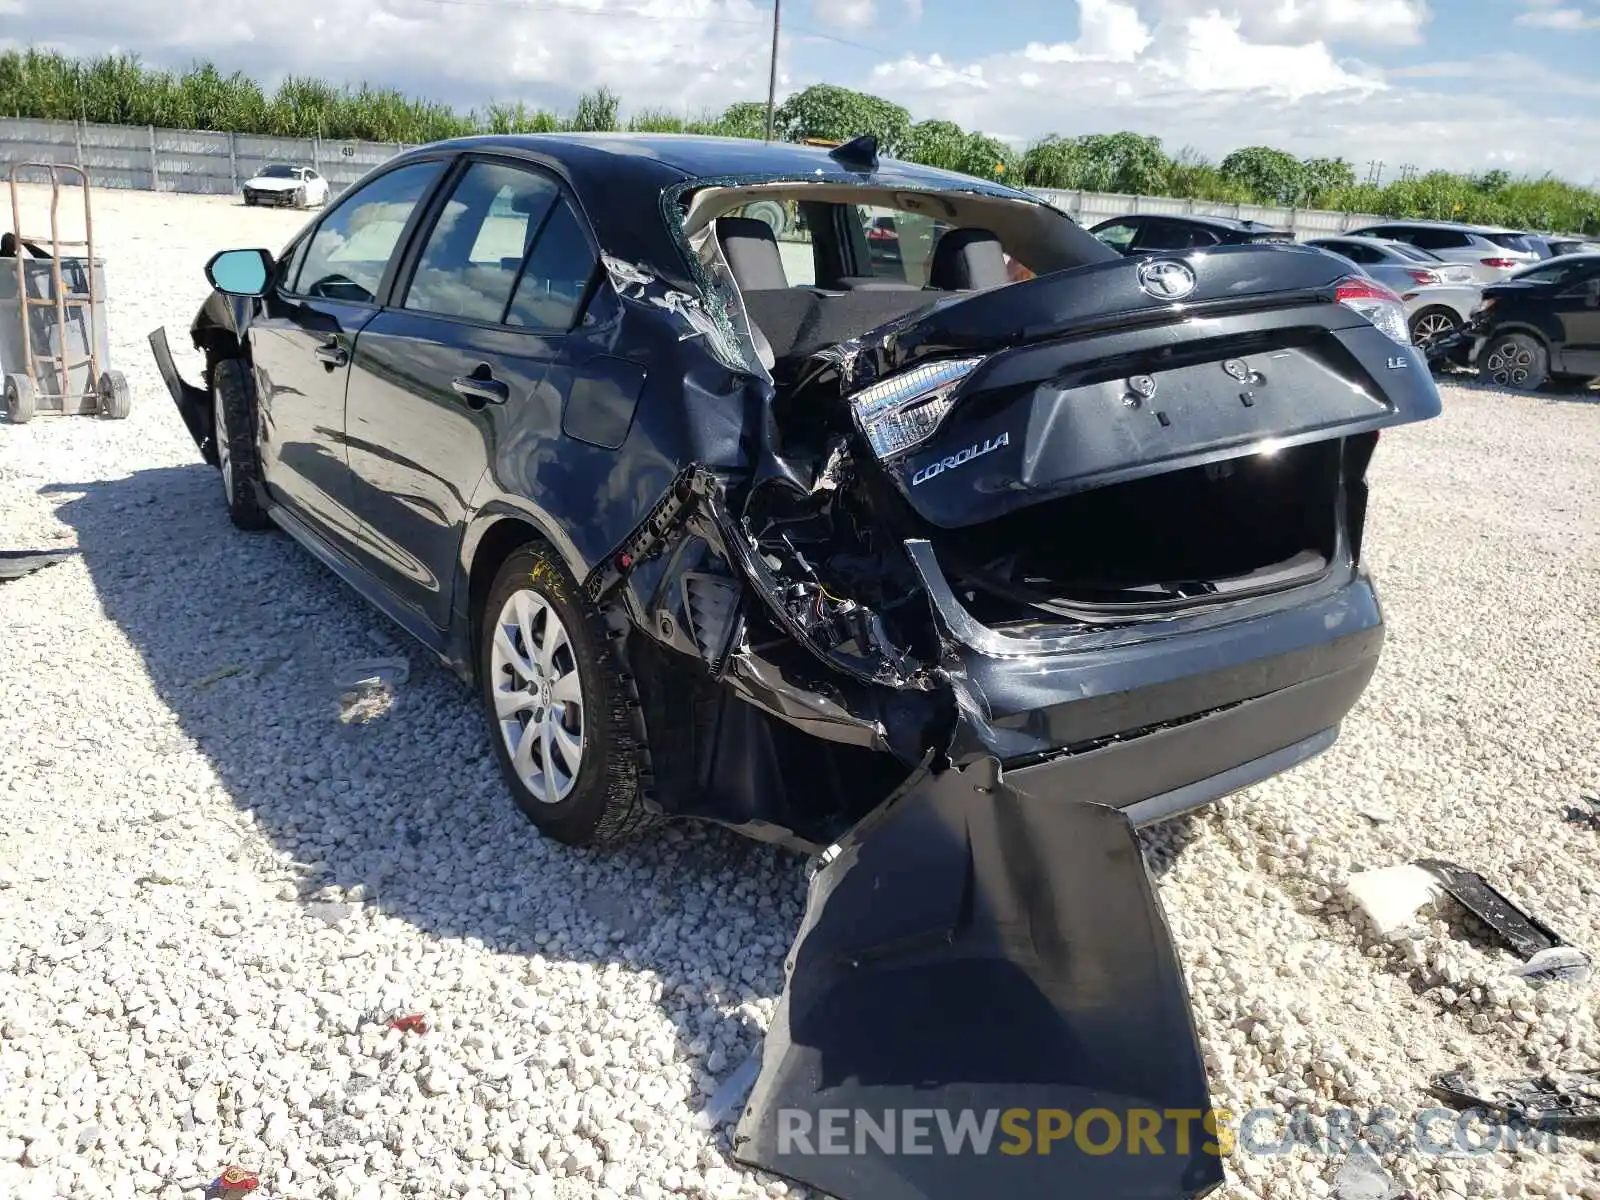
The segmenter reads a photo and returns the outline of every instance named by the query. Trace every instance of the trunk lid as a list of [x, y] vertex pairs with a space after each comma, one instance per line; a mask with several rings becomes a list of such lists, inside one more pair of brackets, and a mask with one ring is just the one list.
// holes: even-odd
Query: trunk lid
[[1350, 435], [1436, 415], [1440, 403], [1421, 351], [1390, 339], [1359, 313], [1333, 301], [1336, 286], [1353, 272], [1326, 253], [1294, 247], [1230, 246], [1192, 255], [1125, 259], [1041, 277], [916, 313], [862, 338], [850, 375], [854, 390], [909, 368], [950, 359], [983, 359], [958, 385], [949, 413], [927, 440], [880, 462], [901, 497], [924, 522], [946, 529], [975, 525], [1074, 492], [1306, 442]]
[[764, 1045], [760, 1074], [735, 1134], [734, 1157], [846, 1200], [953, 1200], [975, 1197], [1173, 1200], [1204, 1195], [1222, 1181], [1219, 1141], [1183, 977], [1131, 823], [1111, 808], [1018, 792], [989, 758], [966, 768], [919, 774], [823, 856], [788, 964], [789, 981]]

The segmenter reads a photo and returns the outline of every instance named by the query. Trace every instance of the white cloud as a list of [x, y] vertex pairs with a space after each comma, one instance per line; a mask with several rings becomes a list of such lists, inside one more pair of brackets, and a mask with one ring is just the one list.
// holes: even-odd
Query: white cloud
[[1214, 14], [1237, 19], [1242, 35], [1252, 40], [1285, 39], [1295, 43], [1317, 40], [1415, 43], [1420, 40], [1431, 15], [1427, 0], [1233, 0], [1232, 4], [1216, 0], [1154, 0], [1149, 7], [1163, 18], [1209, 17]]
[[875, 0], [812, 0], [812, 13], [816, 22], [824, 27], [835, 26], [850, 30], [864, 29], [872, 25], [877, 17]]
[[1561, 7], [1548, 2], [1536, 2], [1526, 11], [1515, 17], [1515, 23], [1522, 26], [1568, 31], [1576, 31], [1600, 29], [1600, 11], [1588, 11], [1573, 7]]
[[249, 4], [204, 0], [20, 0], [20, 15], [6, 20], [4, 35], [17, 42], [52, 45], [72, 53], [98, 53], [113, 49], [137, 51], [149, 62], [183, 66], [194, 57], [214, 57], [223, 67], [273, 79], [290, 72], [315, 74], [337, 82], [366, 80], [469, 105], [521, 97], [565, 104], [585, 89], [608, 83], [632, 105], [694, 110], [765, 95], [772, 8], [754, 0], [542, 0], [530, 7], [513, 0], [280, 0]]

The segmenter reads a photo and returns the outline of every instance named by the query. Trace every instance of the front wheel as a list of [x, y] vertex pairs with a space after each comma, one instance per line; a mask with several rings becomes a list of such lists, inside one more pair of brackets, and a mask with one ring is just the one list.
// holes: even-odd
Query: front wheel
[[640, 790], [640, 757], [629, 722], [626, 685], [610, 649], [604, 625], [558, 558], [546, 547], [532, 543], [514, 552], [499, 569], [484, 606], [478, 632], [479, 695], [499, 766], [519, 808], [544, 834], [577, 847], [621, 842], [651, 821]]
[[272, 524], [260, 498], [262, 478], [255, 434], [254, 393], [249, 373], [243, 361], [236, 357], [214, 361], [210, 371], [213, 411], [213, 437], [228, 513], [234, 525], [244, 531], [266, 530]]
[[1527, 392], [1537, 391], [1549, 378], [1549, 355], [1543, 344], [1531, 336], [1519, 333], [1498, 333], [1489, 338], [1480, 359], [1480, 369], [1484, 377], [1500, 386]]

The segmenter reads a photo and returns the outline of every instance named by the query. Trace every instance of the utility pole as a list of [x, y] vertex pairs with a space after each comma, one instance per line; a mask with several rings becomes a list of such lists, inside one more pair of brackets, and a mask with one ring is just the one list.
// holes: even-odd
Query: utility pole
[[1400, 182], [1406, 182], [1412, 179], [1416, 176], [1417, 169], [1415, 165], [1411, 164], [1403, 164], [1400, 168]]
[[780, 40], [780, 22], [781, 0], [773, 0], [774, 9], [771, 54], [769, 76], [769, 89], [766, 116], [765, 139], [769, 144], [773, 139], [774, 133], [775, 102]]
[[1368, 184], [1374, 186], [1381, 186], [1382, 173], [1385, 163], [1381, 160], [1369, 160], [1368, 164], [1369, 170], [1367, 181]]

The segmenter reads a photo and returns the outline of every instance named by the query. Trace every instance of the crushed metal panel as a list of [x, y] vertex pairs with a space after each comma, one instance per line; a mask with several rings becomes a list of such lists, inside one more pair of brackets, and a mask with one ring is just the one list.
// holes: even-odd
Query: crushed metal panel
[[[847, 1200], [939, 1200], [975, 1197], [1181, 1197], [1203, 1195], [1222, 1182], [1222, 1165], [1202, 1123], [1210, 1100], [1184, 980], [1133, 829], [1125, 816], [1101, 806], [1020, 794], [1002, 781], [997, 761], [987, 758], [967, 769], [918, 774], [826, 854], [811, 882], [807, 911], [789, 959], [789, 983], [768, 1032], [759, 1079], [736, 1133], [734, 1157]], [[1000, 1113], [1029, 1109], [1027, 1127], [1037, 1130], [1041, 1109], [1078, 1116], [1096, 1108], [1114, 1114], [1122, 1128], [1182, 1109], [1195, 1115], [1182, 1146], [1170, 1121], [1159, 1125], [1163, 1153], [1085, 1152], [1069, 1130], [1044, 1152], [1001, 1153]], [[970, 1129], [992, 1131], [987, 1154], [946, 1142], [938, 1113], [954, 1132], [967, 1112]], [[928, 1151], [888, 1153], [883, 1147], [883, 1126], [900, 1152], [906, 1123], [920, 1121]], [[846, 1153], [819, 1153], [839, 1123], [842, 1110]], [[1103, 1121], [1094, 1127], [1091, 1147], [1108, 1135]]]

